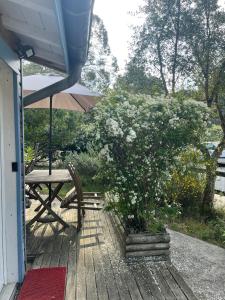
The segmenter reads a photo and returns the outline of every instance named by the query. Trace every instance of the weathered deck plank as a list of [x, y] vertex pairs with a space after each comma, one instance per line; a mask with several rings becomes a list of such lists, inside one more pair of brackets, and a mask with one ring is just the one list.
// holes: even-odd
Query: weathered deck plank
[[83, 226], [79, 234], [78, 233], [77, 245], [76, 250], [77, 248], [77, 268], [76, 287], [76, 292], [75, 290], [76, 295], [76, 299], [79, 300], [79, 299], [84, 300], [86, 299], [86, 276], [85, 259], [84, 240], [82, 239], [81, 238], [82, 235], [85, 235], [84, 230], [84, 223]]
[[165, 280], [169, 286], [171, 290], [174, 295], [175, 298], [174, 299], [180, 300], [184, 300], [188, 299], [186, 297], [180, 289], [179, 287], [173, 279], [173, 278], [169, 271], [166, 267], [165, 265], [160, 267], [161, 274], [162, 274]]
[[117, 300], [120, 299], [119, 293], [118, 292], [117, 287], [114, 276], [114, 273], [112, 269], [110, 258], [108, 254], [108, 250], [107, 248], [105, 239], [106, 237], [103, 232], [103, 228], [101, 218], [99, 214], [97, 212], [98, 219], [101, 220], [97, 222], [99, 223], [98, 230], [98, 234], [99, 244], [101, 256], [102, 261], [104, 270], [104, 274], [106, 281], [106, 283], [108, 294], [109, 299]]
[[93, 228], [96, 240], [96, 247], [94, 247], [93, 252], [93, 257], [95, 272], [97, 291], [98, 295], [98, 299], [107, 300], [109, 299], [108, 295], [105, 275], [103, 262], [102, 261], [102, 256], [100, 250], [100, 245], [101, 241], [100, 239], [102, 234], [99, 230], [99, 221], [98, 216], [97, 214], [93, 212], [93, 220], [95, 221], [93, 224], [95, 228]]
[[[142, 299], [142, 298], [135, 281], [128, 270], [126, 264], [123, 263], [123, 260], [121, 256], [120, 247], [114, 231], [109, 220], [104, 213], [100, 213], [103, 224], [104, 232], [104, 236], [107, 236], [109, 241], [108, 243], [111, 253], [116, 253], [116, 256], [113, 255], [111, 258], [112, 263], [112, 268], [118, 268], [120, 269], [115, 271], [115, 277], [119, 293], [121, 297], [121, 299]], [[130, 286], [130, 282], [132, 282], [132, 286]], [[113, 257], [116, 261], [112, 260]]]
[[174, 299], [174, 295], [171, 290], [169, 286], [165, 280], [163, 276], [158, 268], [154, 268], [154, 270], [152, 270], [153, 274], [159, 279], [158, 281], [159, 287], [162, 293], [166, 300], [172, 300]]
[[86, 229], [85, 231], [86, 235], [84, 238], [85, 248], [85, 257], [86, 277], [86, 296], [87, 300], [97, 300], [97, 291], [95, 275], [95, 271], [94, 267], [93, 258], [92, 248], [96, 246], [96, 240], [94, 235], [93, 237], [93, 230], [94, 230], [91, 226], [92, 216], [89, 211], [86, 212], [86, 216], [85, 225]]
[[185, 295], [186, 295], [187, 299], [192, 300], [197, 300], [197, 299], [193, 292], [180, 275], [175, 267], [171, 264], [167, 264], [167, 267], [173, 277]]
[[[80, 234], [76, 232], [76, 210], [71, 210], [61, 209], [57, 212], [71, 227], [61, 231], [61, 225], [56, 223], [48, 224], [43, 224], [37, 223], [33, 225], [27, 235], [28, 241], [28, 253], [38, 254], [31, 268], [36, 268], [60, 266], [67, 266], [66, 300], [132, 300], [196, 300], [196, 297], [177, 271], [172, 265], [165, 263], [155, 265], [151, 263], [150, 264], [144, 259], [137, 260], [124, 258], [121, 251], [121, 240], [118, 236], [116, 225], [112, 218], [107, 213], [99, 211], [87, 211]], [[27, 215], [27, 220], [33, 216], [33, 204]]]
[[67, 274], [66, 293], [66, 299], [69, 300], [74, 300], [75, 298], [76, 290], [75, 292], [76, 286], [76, 275], [75, 277], [76, 271], [76, 251], [73, 246], [71, 246], [68, 257]]

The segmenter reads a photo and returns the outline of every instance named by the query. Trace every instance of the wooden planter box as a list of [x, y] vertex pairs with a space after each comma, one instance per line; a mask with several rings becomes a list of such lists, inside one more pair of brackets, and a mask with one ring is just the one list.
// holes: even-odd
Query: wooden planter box
[[121, 246], [121, 249], [125, 256], [129, 258], [138, 257], [150, 257], [153, 261], [168, 260], [170, 259], [170, 236], [168, 232], [153, 235], [149, 233], [127, 234], [122, 223], [118, 217], [111, 212], [109, 214], [111, 221], [116, 233]]
[[169, 250], [170, 246], [170, 237], [169, 235], [166, 231], [165, 233], [157, 234], [154, 235], [146, 233], [132, 234], [128, 234], [126, 238], [125, 249], [125, 253], [126, 257], [139, 257], [143, 256], [158, 257], [158, 261], [161, 257], [162, 259], [163, 260], [168, 259], [170, 254]]

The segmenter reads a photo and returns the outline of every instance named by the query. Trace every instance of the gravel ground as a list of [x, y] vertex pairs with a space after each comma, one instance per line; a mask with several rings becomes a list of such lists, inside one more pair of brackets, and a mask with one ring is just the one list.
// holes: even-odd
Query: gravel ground
[[168, 230], [171, 235], [171, 259], [173, 263], [179, 271], [187, 283], [192, 289], [199, 300], [225, 300], [225, 249], [216, 246], [181, 233], [170, 230]]

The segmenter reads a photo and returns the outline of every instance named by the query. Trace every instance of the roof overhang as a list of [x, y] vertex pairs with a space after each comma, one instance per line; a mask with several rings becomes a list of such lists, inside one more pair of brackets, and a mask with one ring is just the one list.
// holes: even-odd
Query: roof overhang
[[68, 73], [73, 72], [76, 67], [80, 70], [86, 59], [88, 50], [91, 22], [93, 6], [93, 0], [4, 0], [0, 2], [0, 35], [15, 53], [21, 45], [29, 45], [34, 49], [35, 55], [28, 60]]

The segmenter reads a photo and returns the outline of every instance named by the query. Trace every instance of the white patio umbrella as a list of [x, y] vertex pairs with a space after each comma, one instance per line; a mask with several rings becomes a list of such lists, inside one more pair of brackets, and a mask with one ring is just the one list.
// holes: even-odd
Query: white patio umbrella
[[[33, 104], [27, 106], [24, 108], [29, 108], [38, 109], [40, 108], [49, 109], [50, 114], [49, 133], [49, 176], [52, 172], [52, 109], [62, 109], [81, 112], [86, 112], [93, 108], [97, 102], [97, 98], [101, 96], [99, 93], [93, 92], [84, 86], [77, 83], [71, 87], [55, 95], [52, 95], [48, 98], [43, 99]], [[43, 88], [53, 84], [63, 79], [63, 77], [51, 75], [32, 75], [23, 77], [23, 92], [25, 96]]]

